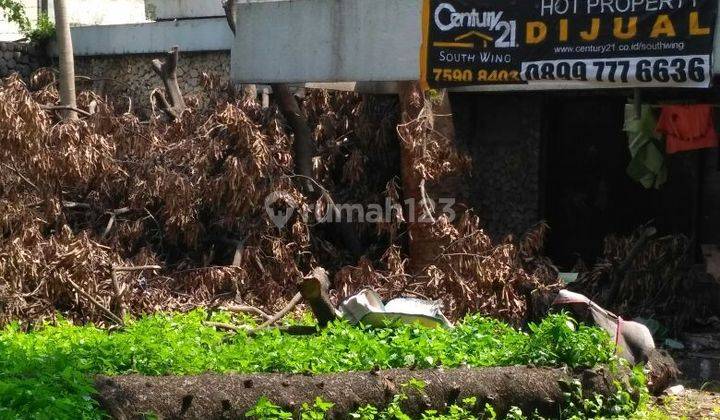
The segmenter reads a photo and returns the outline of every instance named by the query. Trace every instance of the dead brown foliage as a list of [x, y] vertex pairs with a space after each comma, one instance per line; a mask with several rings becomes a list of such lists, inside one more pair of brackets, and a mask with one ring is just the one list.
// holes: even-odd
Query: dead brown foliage
[[500, 244], [494, 244], [489, 236], [481, 229], [479, 219], [468, 211], [456, 225], [451, 224], [442, 216], [433, 227], [434, 234], [448, 245], [444, 246], [433, 262], [416, 275], [407, 275], [407, 262], [398, 246], [392, 246], [384, 255], [377, 267], [365, 258], [357, 267], [346, 267], [339, 271], [335, 280], [336, 291], [343, 296], [355, 293], [366, 287], [371, 287], [378, 291], [384, 299], [405, 295], [441, 301], [448, 316], [455, 319], [469, 313], [478, 313], [499, 318], [518, 325], [526, 319], [528, 306], [529, 293], [535, 288], [556, 283], [558, 274], [554, 266], [536, 255], [527, 255], [523, 251], [529, 247], [542, 247], [546, 225], [540, 224], [531, 230], [517, 243], [510, 237]]
[[[272, 205], [282, 208], [294, 204], [305, 209], [310, 205], [296, 187], [291, 136], [275, 108], [263, 109], [255, 99], [237, 99], [208, 79], [209, 100], [188, 102], [189, 107], [177, 123], [157, 117], [146, 121], [89, 91], [78, 97], [79, 108], [96, 110], [92, 116], [67, 123], [42, 106], [58, 102], [52, 73], [40, 70], [32, 79], [32, 91], [17, 76], [4, 79], [0, 88], [0, 290], [0, 323], [16, 319], [35, 321], [52, 318], [57, 311], [74, 320], [105, 323], [105, 314], [73, 287], [73, 283], [110, 309], [118, 306], [110, 275], [112, 266], [161, 265], [163, 270], [120, 274], [129, 291], [125, 298], [129, 312], [135, 315], [160, 310], [186, 310], [225, 299], [273, 310], [282, 306], [297, 290], [297, 282], [313, 267], [321, 265], [335, 273], [335, 297], [343, 297], [364, 287], [376, 287], [386, 298], [406, 294], [442, 300], [453, 317], [476, 311], [517, 322], [524, 317], [527, 290], [557, 277], [552, 266], [540, 258], [545, 229], [542, 225], [518, 242], [510, 239], [495, 245], [481, 228], [481, 221], [468, 212], [455, 224], [440, 216], [430, 229], [442, 248], [435, 261], [414, 277], [406, 273], [406, 226], [401, 209], [376, 223], [353, 224], [368, 252], [356, 265], [327, 228], [306, 222], [295, 212], [286, 229], [278, 229], [265, 212], [265, 197], [274, 192], [281, 198]], [[314, 165], [316, 181], [326, 190], [316, 205], [320, 212], [332, 201], [346, 203], [399, 205], [403, 196], [399, 183], [397, 123], [397, 101], [312, 90], [302, 102], [320, 151]], [[429, 175], [447, 173], [453, 165], [443, 144], [424, 148], [416, 170]]]
[[[279, 231], [270, 223], [262, 205], [270, 191], [284, 190], [301, 204], [303, 199], [288, 176], [292, 171], [291, 141], [275, 112], [261, 109], [254, 100], [219, 104], [213, 112], [188, 111], [180, 123], [168, 123], [158, 118], [143, 123], [133, 114], [116, 112], [112, 106], [88, 91], [79, 97], [79, 106], [86, 109], [93, 100], [97, 105], [95, 115], [73, 123], [62, 123], [40, 106], [57, 101], [53, 85], [31, 93], [17, 76], [4, 79], [0, 92], [0, 135], [4, 146], [0, 152], [1, 224], [3, 239], [0, 243], [1, 312], [4, 317], [36, 319], [60, 310], [82, 320], [102, 320], [97, 308], [77, 295], [64, 279], [68, 278], [109, 306], [112, 297], [109, 272], [111, 265], [142, 265], [152, 263], [167, 267], [163, 272], [123, 276], [132, 286], [131, 310], [136, 313], [161, 309], [180, 309], [209, 302], [218, 293], [229, 293], [253, 303], [274, 302], [279, 305], [300, 274], [297, 255], [309, 247], [309, 232], [296, 221], [291, 230]], [[217, 263], [234, 259], [220, 253], [239, 251], [241, 264], [236, 268]]]
[[582, 273], [578, 284], [573, 287], [586, 294], [605, 307], [628, 318], [642, 317], [656, 320], [672, 333], [683, 333], [686, 327], [696, 321], [708, 318], [713, 314], [713, 294], [703, 295], [698, 293], [697, 285], [707, 277], [706, 273], [691, 269], [692, 263], [692, 250], [691, 241], [683, 235], [668, 235], [651, 239], [645, 247], [631, 263], [626, 273], [622, 276], [616, 297], [612, 302], [609, 297], [610, 281], [616, 274], [617, 269], [627, 257], [644, 228], [628, 236], [609, 235], [603, 243], [603, 253], [598, 264], [589, 271]]

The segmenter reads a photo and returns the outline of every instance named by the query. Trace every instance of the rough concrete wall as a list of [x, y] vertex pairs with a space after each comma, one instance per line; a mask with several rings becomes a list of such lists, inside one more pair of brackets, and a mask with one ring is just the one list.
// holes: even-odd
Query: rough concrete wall
[[26, 79], [30, 76], [32, 72], [44, 63], [44, 55], [35, 45], [22, 42], [0, 42], [0, 77], [5, 77], [14, 72], [20, 73], [22, 77]]
[[471, 191], [470, 203], [480, 216], [488, 232], [497, 240], [508, 234], [520, 234], [539, 221], [541, 214], [541, 188], [542, 100], [534, 95], [471, 95], [465, 94], [453, 96], [453, 108], [456, 118], [457, 136], [468, 150], [473, 160], [472, 178], [468, 178]]
[[[90, 88], [101, 94], [105, 94], [118, 100], [123, 97], [132, 98], [134, 111], [146, 116], [151, 109], [150, 94], [156, 88], [162, 88], [162, 83], [160, 79], [153, 71], [151, 67], [151, 60], [157, 57], [153, 55], [127, 55], [125, 56], [76, 57], [76, 74], [91, 77], [94, 81], [81, 87]], [[228, 52], [185, 53], [181, 52], [177, 74], [181, 89], [185, 95], [198, 95], [202, 93], [202, 74], [204, 73], [221, 82], [229, 81], [230, 67], [230, 58]]]

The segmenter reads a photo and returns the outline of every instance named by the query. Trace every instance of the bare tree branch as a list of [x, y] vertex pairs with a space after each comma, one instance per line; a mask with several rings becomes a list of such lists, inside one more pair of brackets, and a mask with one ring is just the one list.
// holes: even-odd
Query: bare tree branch
[[271, 319], [271, 316], [266, 313], [258, 308], [250, 306], [236, 305], [232, 305], [228, 306], [220, 306], [218, 309], [222, 311], [231, 312], [241, 314], [251, 314], [256, 315], [260, 317], [265, 321]]
[[287, 305], [281, 310], [277, 313], [272, 316], [255, 330], [260, 330], [271, 326], [280, 320], [297, 306], [297, 305], [302, 299], [302, 295], [298, 292]]
[[164, 60], [154, 59], [151, 64], [153, 71], [162, 79], [165, 89], [166, 94], [169, 98], [157, 91], [153, 93], [154, 98], [159, 101], [162, 110], [172, 119], [179, 119], [186, 107], [182, 93], [179, 86], [176, 73], [179, 57], [179, 48], [175, 46], [169, 51], [168, 51]]
[[109, 309], [106, 307], [95, 298], [83, 289], [78, 285], [68, 278], [64, 279], [70, 284], [70, 286], [80, 294], [86, 298], [103, 312], [112, 320], [123, 327], [124, 321], [116, 315]]
[[56, 111], [71, 111], [82, 115], [88, 117], [94, 115], [87, 111], [81, 109], [74, 106], [66, 105], [59, 105], [55, 106], [45, 105], [41, 105], [41, 108], [45, 110]]

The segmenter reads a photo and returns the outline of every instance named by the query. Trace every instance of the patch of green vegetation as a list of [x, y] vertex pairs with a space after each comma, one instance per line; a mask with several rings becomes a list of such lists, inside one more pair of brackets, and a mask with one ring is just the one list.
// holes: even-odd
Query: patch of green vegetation
[[[599, 329], [576, 324], [565, 314], [551, 316], [525, 333], [498, 321], [471, 315], [453, 330], [429, 329], [418, 326], [401, 325], [381, 329], [357, 328], [338, 321], [314, 336], [300, 337], [281, 335], [277, 330], [269, 330], [252, 339], [243, 333], [231, 336], [201, 324], [208, 314], [200, 310], [189, 314], [147, 316], [129, 324], [123, 331], [112, 333], [90, 326], [75, 326], [65, 321], [26, 333], [17, 325], [7, 326], [0, 334], [0, 418], [97, 418], [103, 416], [92, 398], [91, 375], [99, 373], [113, 375], [129, 373], [152, 375], [238, 372], [243, 373], [266, 372], [322, 373], [406, 367], [427, 368], [435, 366], [503, 366], [521, 364], [549, 366], [589, 367], [614, 361], [613, 346], [606, 333]], [[214, 321], [229, 321], [230, 314], [215, 314]]]
[[42, 13], [39, 17], [37, 23], [29, 28], [29, 29], [23, 32], [23, 34], [33, 41], [39, 43], [43, 43], [52, 39], [55, 35], [55, 26], [53, 22], [46, 13]]
[[[651, 414], [648, 410], [648, 404], [650, 397], [647, 389], [645, 375], [641, 366], [636, 366], [633, 370], [630, 379], [630, 390], [617, 383], [615, 385], [619, 392], [608, 398], [598, 395], [583, 395], [581, 384], [577, 381], [570, 385], [570, 389], [565, 395], [566, 402], [560, 417], [567, 420], [600, 419], [608, 418], [617, 419], [623, 419], [632, 418], [637, 419], [646, 418]], [[633, 398], [632, 393], [640, 393], [637, 402]], [[611, 368], [618, 366], [611, 364]]]
[[16, 0], [0, 0], [0, 9], [8, 22], [17, 24], [22, 34], [26, 37], [35, 42], [44, 42], [52, 38], [55, 34], [55, 29], [54, 24], [44, 12], [39, 16], [37, 24], [33, 25], [27, 15], [24, 4]]
[[[349, 415], [349, 419], [368, 420], [412, 420], [410, 416], [403, 411], [402, 404], [407, 399], [408, 391], [423, 391], [425, 384], [419, 380], [408, 384], [403, 385], [403, 390], [395, 396], [387, 408], [381, 410], [371, 405], [364, 406]], [[446, 413], [442, 414], [435, 410], [429, 410], [422, 414], [421, 420], [475, 420], [479, 418], [473, 414], [477, 402], [477, 398], [466, 398], [459, 404], [454, 404], [449, 407]], [[246, 415], [252, 419], [258, 420], [293, 419], [293, 414], [272, 403], [268, 398], [263, 397]], [[334, 406], [318, 397], [313, 404], [302, 404], [299, 414], [301, 420], [324, 420], [328, 411]], [[483, 419], [496, 419], [497, 415], [491, 405], [485, 405]], [[518, 409], [513, 409], [513, 413], [518, 413]]]

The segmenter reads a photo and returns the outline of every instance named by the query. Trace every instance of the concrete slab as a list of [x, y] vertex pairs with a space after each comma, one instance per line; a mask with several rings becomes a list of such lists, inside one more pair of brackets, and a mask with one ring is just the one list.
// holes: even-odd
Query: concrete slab
[[[89, 56], [112, 55], [158, 53], [166, 51], [171, 47], [177, 44], [182, 52], [217, 51], [229, 50], [232, 45], [233, 36], [227, 25], [226, 18], [217, 18], [141, 23], [135, 24], [73, 27], [71, 30], [75, 54], [79, 56]], [[53, 56], [57, 55], [56, 47], [50, 46], [50, 52]]]
[[386, 81], [415, 80], [419, 78], [419, 61], [421, 0], [295, 0], [242, 4], [238, 6], [237, 17], [238, 33], [232, 50], [232, 78], [239, 82], [305, 82]]

